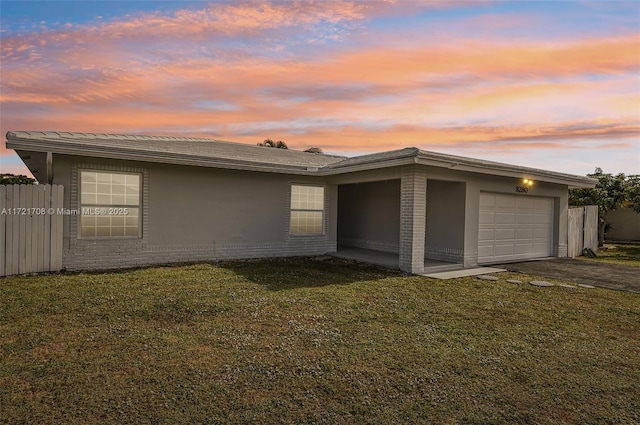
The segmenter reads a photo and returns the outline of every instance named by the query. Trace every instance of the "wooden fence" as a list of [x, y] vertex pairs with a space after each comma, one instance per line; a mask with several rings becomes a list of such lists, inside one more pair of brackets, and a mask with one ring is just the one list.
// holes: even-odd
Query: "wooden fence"
[[584, 207], [569, 208], [568, 213], [568, 257], [574, 258], [581, 255], [586, 247], [596, 252], [598, 247], [598, 206], [586, 206]]
[[53, 271], [59, 271], [62, 267], [62, 221], [64, 213], [63, 204], [64, 187], [59, 185], [0, 185], [0, 276]]

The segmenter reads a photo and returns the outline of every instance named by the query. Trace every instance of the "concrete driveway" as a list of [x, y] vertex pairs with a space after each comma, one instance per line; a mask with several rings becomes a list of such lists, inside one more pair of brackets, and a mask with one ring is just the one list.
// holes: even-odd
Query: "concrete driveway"
[[617, 290], [640, 293], [640, 267], [629, 266], [592, 261], [566, 258], [555, 258], [551, 259], [502, 264], [493, 266], [506, 269], [509, 271], [525, 273], [570, 282], [579, 283]]

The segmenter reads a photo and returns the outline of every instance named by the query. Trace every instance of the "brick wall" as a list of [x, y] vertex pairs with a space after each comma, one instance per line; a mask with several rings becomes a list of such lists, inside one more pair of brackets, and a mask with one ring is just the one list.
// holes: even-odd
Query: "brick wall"
[[450, 248], [443, 248], [427, 246], [425, 249], [425, 258], [430, 259], [449, 262], [454, 263], [462, 263], [464, 259], [464, 253], [462, 249]]
[[426, 168], [415, 165], [402, 167], [401, 182], [401, 204], [399, 258], [399, 266], [401, 270], [413, 273], [420, 273], [424, 271], [424, 254], [426, 207]]

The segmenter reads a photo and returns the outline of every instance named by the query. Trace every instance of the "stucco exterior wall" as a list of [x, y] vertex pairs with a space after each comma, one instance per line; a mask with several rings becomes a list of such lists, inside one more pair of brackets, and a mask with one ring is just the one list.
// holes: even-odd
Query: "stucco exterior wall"
[[393, 253], [398, 253], [399, 247], [400, 217], [400, 180], [390, 180], [386, 181], [342, 185], [338, 186], [338, 245], [349, 246]]
[[[261, 173], [218, 169], [64, 156], [55, 156], [54, 161], [54, 182], [65, 185], [65, 205], [72, 209], [79, 209], [78, 182], [79, 170], [86, 169], [134, 172], [142, 174], [142, 238], [78, 238], [78, 217], [70, 216], [64, 218], [64, 245], [63, 266], [69, 270], [90, 270], [181, 262], [208, 261], [235, 258], [248, 258], [322, 254], [336, 250], [337, 188], [329, 185], [322, 179], [271, 173]], [[289, 235], [290, 188], [292, 184], [325, 185], [324, 235]]]
[[605, 235], [606, 239], [612, 241], [632, 241], [636, 242], [640, 241], [640, 214], [636, 213], [632, 208], [622, 208], [608, 213], [606, 222], [611, 224], [611, 228]]
[[463, 263], [465, 228], [465, 183], [431, 179], [427, 178], [427, 208], [425, 251], [425, 258], [458, 263]]
[[[391, 167], [324, 177], [319, 176], [307, 177], [283, 174], [228, 170], [211, 168], [54, 155], [54, 184], [65, 185], [65, 207], [79, 209], [78, 176], [81, 169], [89, 169], [134, 172], [142, 176], [142, 237], [130, 239], [78, 238], [78, 216], [65, 216], [63, 223], [64, 243], [63, 266], [70, 270], [93, 270], [181, 262], [208, 261], [224, 259], [308, 255], [319, 255], [337, 251], [338, 231], [342, 243], [399, 254], [402, 270], [420, 272], [425, 257], [463, 263], [465, 267], [477, 266], [479, 201], [481, 192], [550, 197], [554, 202], [553, 255], [567, 256], [567, 185], [537, 182], [524, 193], [515, 190], [521, 183], [520, 179], [417, 164]], [[320, 235], [289, 235], [290, 184], [323, 185], [325, 190], [324, 233]]]

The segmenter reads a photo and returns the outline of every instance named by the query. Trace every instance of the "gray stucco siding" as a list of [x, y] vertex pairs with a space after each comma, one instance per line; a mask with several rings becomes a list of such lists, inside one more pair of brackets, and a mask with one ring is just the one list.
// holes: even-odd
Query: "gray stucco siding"
[[[317, 255], [336, 250], [335, 224], [336, 220], [337, 190], [322, 179], [281, 174], [207, 168], [65, 156], [55, 156], [54, 175], [55, 183], [70, 188], [65, 194], [65, 205], [72, 209], [80, 208], [78, 192], [78, 172], [87, 169], [140, 173], [143, 177], [142, 192], [142, 238], [78, 238], [78, 217], [70, 216], [64, 218], [64, 243], [63, 266], [69, 270], [104, 269], [181, 262], [210, 261], [224, 259], [269, 257], [303, 255]], [[325, 187], [324, 233], [320, 235], [289, 235], [290, 201], [291, 184], [311, 184]]]
[[427, 212], [425, 246], [425, 258], [458, 263], [463, 263], [465, 228], [465, 183], [433, 179], [427, 178]]
[[150, 245], [192, 245], [215, 244], [271, 243], [285, 242], [288, 226], [288, 212], [287, 207], [289, 200], [290, 180], [288, 176], [269, 174], [165, 165], [151, 168], [149, 174], [149, 209], [152, 213], [149, 217], [149, 231], [148, 240]]

